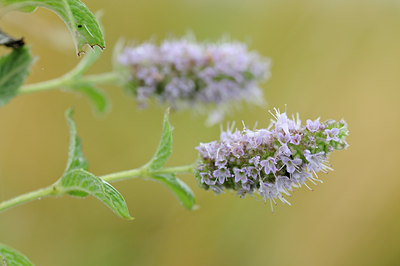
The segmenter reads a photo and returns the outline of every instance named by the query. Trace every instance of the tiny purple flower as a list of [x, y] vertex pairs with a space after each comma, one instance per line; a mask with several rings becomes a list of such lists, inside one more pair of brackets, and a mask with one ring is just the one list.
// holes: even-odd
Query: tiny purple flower
[[257, 156], [252, 157], [249, 161], [249, 163], [253, 164], [255, 167], [259, 167], [258, 166], [260, 162], [260, 156], [257, 155]]
[[208, 185], [211, 185], [215, 182], [211, 181], [210, 177], [211, 179], [212, 177], [209, 172], [202, 172], [200, 173], [201, 179], [201, 183], [204, 183]]
[[279, 148], [279, 153], [282, 155], [286, 156], [290, 156], [292, 153], [287, 144], [288, 143], [283, 143]]
[[331, 128], [333, 129], [326, 129], [325, 131], [325, 135], [326, 133], [327, 137], [326, 141], [329, 142], [331, 140], [335, 141], [339, 141], [339, 138], [337, 136], [339, 133], [339, 129], [335, 128]]
[[281, 157], [281, 161], [286, 165], [287, 172], [291, 174], [295, 171], [296, 167], [300, 165], [302, 162], [303, 161], [299, 158], [297, 158], [297, 157], [292, 160], [290, 158], [286, 157]]
[[276, 187], [278, 191], [283, 192], [286, 194], [288, 194], [287, 191], [292, 190], [292, 184], [293, 182], [286, 176], [277, 176], [275, 181]]
[[247, 168], [246, 166], [246, 171], [249, 176], [250, 177], [251, 177], [255, 180], [257, 180], [259, 176], [259, 171], [256, 167], [248, 166]]
[[299, 145], [301, 141], [302, 138], [300, 134], [296, 134], [293, 136], [291, 136], [290, 140], [290, 144], [291, 143], [295, 145]]
[[225, 167], [227, 163], [227, 160], [226, 159], [220, 160], [222, 158], [218, 158], [220, 159], [215, 162], [215, 166], [220, 167]]
[[320, 119], [319, 117], [318, 119], [317, 119], [313, 121], [309, 119], [306, 121], [307, 125], [306, 123], [306, 128], [311, 132], [315, 132], [319, 130], [320, 126], [319, 118]]
[[279, 193], [277, 190], [276, 186], [274, 184], [266, 182], [265, 183], [261, 181], [260, 180], [260, 184], [259, 191], [260, 195], [264, 198], [264, 202], [265, 201], [270, 198], [276, 198]]
[[278, 169], [276, 167], [276, 160], [274, 158], [270, 157], [266, 160], [262, 160], [260, 163], [260, 165], [264, 168], [265, 174], [273, 173], [273, 174], [277, 172]]
[[231, 147], [231, 151], [233, 155], [234, 156], [238, 158], [239, 158], [244, 155], [244, 151], [242, 145], [240, 144], [236, 144]]
[[320, 152], [315, 154], [310, 154], [312, 153], [308, 150], [305, 150], [303, 154], [309, 163], [307, 166], [308, 167], [310, 171], [314, 171], [316, 172], [321, 170], [323, 166], [322, 164], [324, 160], [324, 156], [325, 154], [324, 152]]
[[226, 179], [232, 176], [231, 175], [230, 170], [224, 167], [219, 169], [218, 169], [213, 172], [213, 176], [216, 178], [218, 178], [219, 183], [222, 184], [224, 183], [225, 179]]
[[244, 169], [234, 168], [233, 171], [234, 169], [235, 179], [235, 183], [239, 182], [240, 180], [243, 183], [247, 181], [248, 179], [246, 174], [246, 170]]
[[277, 132], [281, 130], [285, 133], [288, 134], [290, 134], [289, 129], [289, 120], [285, 112], [281, 114], [278, 110], [274, 110], [276, 111], [275, 115], [276, 117], [275, 128]]

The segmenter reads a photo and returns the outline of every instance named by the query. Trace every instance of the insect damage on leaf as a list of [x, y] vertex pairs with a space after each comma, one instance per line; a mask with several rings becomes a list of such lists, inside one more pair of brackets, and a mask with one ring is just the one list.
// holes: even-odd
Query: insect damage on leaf
[[5, 33], [1, 30], [0, 31], [0, 45], [3, 45], [10, 48], [16, 49], [21, 47], [24, 46], [25, 42], [24, 42], [23, 38], [17, 39], [14, 38]]

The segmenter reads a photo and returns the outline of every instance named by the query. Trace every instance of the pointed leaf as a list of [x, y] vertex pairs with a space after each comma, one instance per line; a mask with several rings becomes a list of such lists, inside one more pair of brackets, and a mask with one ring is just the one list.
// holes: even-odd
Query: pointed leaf
[[88, 168], [88, 162], [84, 156], [82, 150], [81, 140], [80, 139], [77, 135], [77, 131], [75, 123], [72, 117], [73, 111], [72, 109], [68, 109], [66, 113], [67, 122], [68, 122], [70, 129], [70, 143], [68, 157], [67, 166], [65, 172], [66, 173], [74, 169], [82, 169], [87, 170]]
[[100, 26], [96, 18], [82, 2], [78, 0], [0, 0], [0, 5], [8, 7], [10, 9], [14, 9], [27, 12], [28, 11], [32, 11], [37, 7], [45, 7], [57, 13], [63, 20], [71, 32], [77, 49], [78, 55], [82, 52], [85, 44], [92, 46], [96, 45], [102, 48], [105, 47], [104, 37]]
[[26, 47], [20, 47], [22, 48], [15, 49], [9, 54], [0, 58], [0, 106], [2, 106], [10, 101], [13, 97], [17, 95], [18, 90], [23, 83], [28, 74], [29, 68], [33, 61], [33, 59], [28, 48]]
[[15, 266], [29, 266], [33, 265], [26, 257], [19, 252], [5, 245], [0, 243], [0, 265]]
[[95, 197], [101, 201], [109, 207], [112, 211], [118, 215], [123, 218], [130, 219], [134, 219], [130, 216], [128, 208], [124, 199], [120, 193], [113, 187], [108, 183], [88, 172], [84, 170], [80, 169], [74, 169], [65, 174], [61, 179], [61, 182], [59, 183], [61, 186], [60, 190], [64, 190], [66, 192], [72, 192], [71, 195], [76, 195], [80, 193], [86, 193], [91, 195]]
[[99, 113], [103, 114], [108, 108], [108, 100], [106, 94], [101, 90], [92, 84], [86, 82], [84, 83], [75, 84], [73, 87], [74, 90], [83, 94], [89, 99], [92, 103], [93, 108]]
[[156, 173], [152, 174], [151, 179], [157, 180], [165, 185], [170, 189], [171, 189], [178, 199], [183, 206], [188, 209], [191, 210], [195, 207], [195, 198], [193, 193], [189, 187], [182, 181], [175, 176], [175, 174], [169, 173]]
[[172, 152], [172, 128], [169, 122], [169, 111], [167, 110], [164, 116], [164, 120], [162, 134], [161, 138], [160, 143], [153, 157], [149, 163], [148, 165], [150, 170], [150, 171], [155, 170], [157, 170], [164, 166]]

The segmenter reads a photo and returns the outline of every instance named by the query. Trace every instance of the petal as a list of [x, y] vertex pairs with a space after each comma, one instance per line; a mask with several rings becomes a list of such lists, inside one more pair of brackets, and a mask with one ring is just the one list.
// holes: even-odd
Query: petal
[[296, 158], [293, 159], [292, 162], [294, 165], [299, 165], [303, 162], [302, 161], [301, 159], [296, 157]]

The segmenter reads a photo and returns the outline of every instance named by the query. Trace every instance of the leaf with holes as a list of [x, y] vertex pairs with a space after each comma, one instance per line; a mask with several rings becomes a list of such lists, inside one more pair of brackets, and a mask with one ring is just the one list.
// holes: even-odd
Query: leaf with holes
[[16, 96], [18, 92], [18, 90], [24, 82], [28, 74], [30, 66], [33, 62], [33, 59], [28, 48], [26, 47], [20, 47], [22, 48], [13, 49], [11, 53], [0, 58], [0, 106], [2, 106], [9, 102], [12, 98]]
[[96, 18], [82, 2], [78, 0], [0, 0], [0, 5], [5, 7], [10, 10], [18, 10], [27, 12], [35, 10], [38, 7], [45, 7], [57, 13], [63, 20], [71, 32], [77, 51], [78, 55], [82, 52], [85, 44], [92, 46], [96, 45], [102, 48], [105, 47], [104, 37], [100, 26]]
[[23, 255], [19, 252], [11, 248], [10, 247], [0, 243], [0, 265], [13, 266], [32, 266], [33, 264]]
[[14, 48], [14, 49], [22, 47], [25, 44], [23, 38], [17, 39], [16, 39], [12, 37], [0, 30], [0, 45], [4, 45], [5, 47]]

